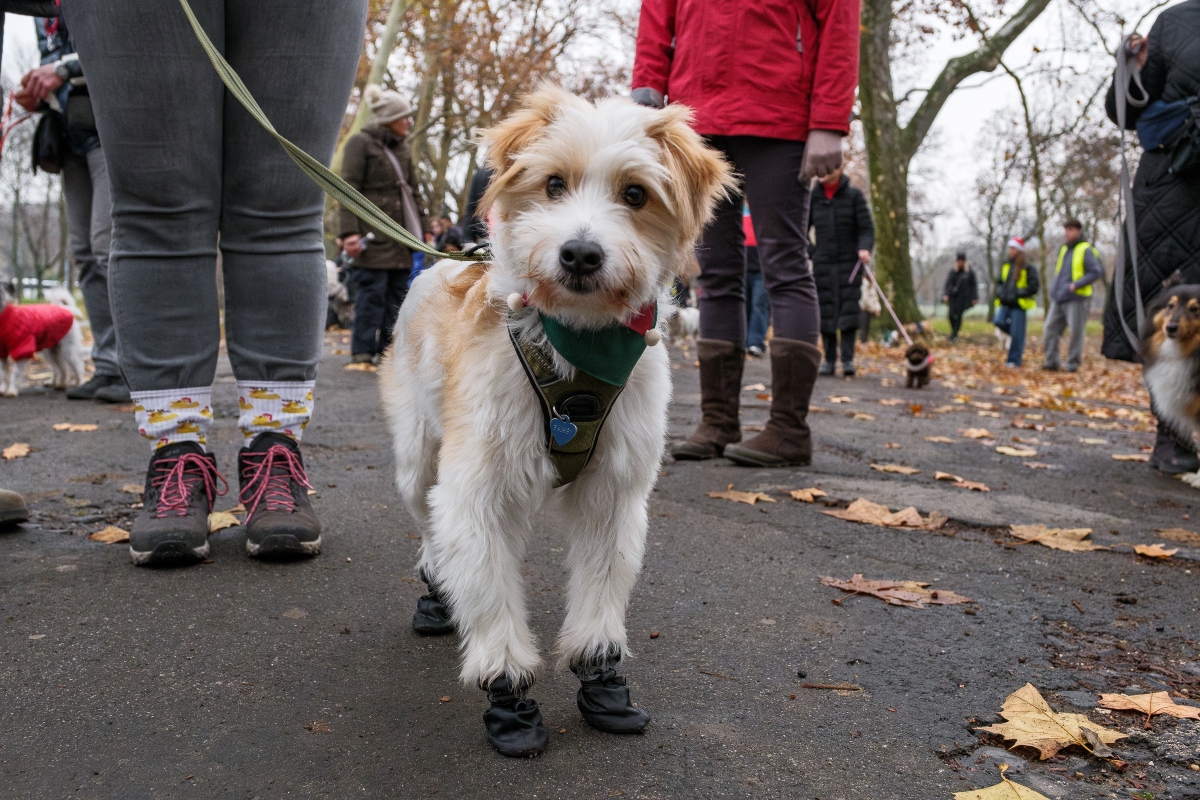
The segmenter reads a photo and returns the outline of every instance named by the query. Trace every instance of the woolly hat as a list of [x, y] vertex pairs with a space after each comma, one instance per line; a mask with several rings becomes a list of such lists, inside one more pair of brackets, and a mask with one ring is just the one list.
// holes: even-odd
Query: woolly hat
[[1025, 252], [1025, 244], [1024, 239], [1017, 237], [1011, 237], [1007, 243], [1007, 246], [1015, 249], [1021, 252]]
[[397, 92], [386, 90], [375, 84], [369, 84], [364, 91], [363, 98], [368, 107], [377, 121], [386, 125], [413, 114], [413, 109], [407, 100]]

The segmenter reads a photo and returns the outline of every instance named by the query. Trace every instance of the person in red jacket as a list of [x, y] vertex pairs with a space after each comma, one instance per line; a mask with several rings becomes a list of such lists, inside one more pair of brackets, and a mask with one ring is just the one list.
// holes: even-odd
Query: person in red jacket
[[755, 466], [807, 465], [811, 462], [811, 436], [806, 418], [821, 356], [816, 288], [807, 257], [806, 223], [810, 178], [831, 174], [841, 163], [841, 139], [847, 132], [858, 79], [859, 0], [642, 0], [631, 94], [641, 104], [660, 107], [667, 101], [692, 107], [694, 129], [726, 156], [742, 179], [744, 197], [755, 211], [753, 218], [764, 282], [770, 298], [775, 333], [771, 343], [772, 395], [770, 419], [762, 433], [742, 444], [738, 413], [746, 328], [741, 196], [721, 202], [698, 250], [701, 321], [699, 352], [703, 419], [692, 436], [671, 448], [676, 459], [705, 459], [724, 455], [739, 464]]

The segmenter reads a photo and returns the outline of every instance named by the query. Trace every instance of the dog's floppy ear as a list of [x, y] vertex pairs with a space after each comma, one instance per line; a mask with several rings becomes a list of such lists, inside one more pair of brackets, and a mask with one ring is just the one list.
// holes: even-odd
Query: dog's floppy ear
[[485, 162], [494, 171], [488, 187], [481, 199], [477, 215], [484, 216], [500, 194], [521, 172], [521, 167], [516, 162], [516, 156], [538, 137], [542, 131], [555, 117], [559, 106], [571, 98], [566, 92], [552, 84], [544, 83], [535, 91], [525, 96], [517, 110], [495, 126], [482, 132], [481, 139], [487, 149]]
[[711, 218], [716, 201], [737, 186], [732, 171], [720, 153], [706, 145], [700, 136], [690, 127], [691, 111], [686, 106], [669, 105], [656, 113], [646, 127], [646, 134], [661, 146], [670, 177], [669, 192], [673, 195], [670, 199], [681, 228], [681, 246], [689, 247], [699, 239], [704, 227]]

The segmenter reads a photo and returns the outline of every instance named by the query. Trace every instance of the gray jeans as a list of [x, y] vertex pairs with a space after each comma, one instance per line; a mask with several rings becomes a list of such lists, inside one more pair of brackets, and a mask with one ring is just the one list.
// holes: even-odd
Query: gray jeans
[[[216, 270], [219, 241], [224, 285], [225, 333], [233, 371], [240, 380], [297, 381], [313, 379], [321, 352], [326, 299], [321, 192], [225, 90], [177, 3], [121, 0], [63, 0], [63, 10], [85, 69], [112, 188], [113, 239], [110, 260], [110, 293], [122, 370], [133, 392], [209, 386], [215, 377], [221, 331]], [[197, 18], [280, 131], [306, 151], [328, 164], [342, 123], [362, 43], [367, 0], [191, 0]]]
[[1060, 368], [1059, 344], [1064, 328], [1068, 328], [1070, 332], [1066, 369], [1073, 371], [1079, 369], [1082, 363], [1084, 351], [1086, 326], [1091, 301], [1091, 297], [1082, 297], [1063, 303], [1052, 303], [1045, 320], [1043, 332], [1045, 356], [1044, 366], [1055, 368]]
[[109, 255], [112, 225], [110, 189], [103, 151], [97, 147], [83, 156], [69, 155], [62, 168], [61, 176], [68, 221], [69, 247], [73, 264], [78, 269], [79, 281], [94, 341], [92, 354], [96, 375], [117, 377], [121, 374], [118, 360], [116, 338], [110, 306], [108, 279]]

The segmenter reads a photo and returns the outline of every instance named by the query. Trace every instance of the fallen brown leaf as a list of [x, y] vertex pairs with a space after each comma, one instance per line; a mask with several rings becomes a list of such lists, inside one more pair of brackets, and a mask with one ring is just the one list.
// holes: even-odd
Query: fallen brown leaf
[[957, 441], [949, 437], [941, 436], [933, 436], [931, 437], [925, 437], [925, 441], [929, 442], [938, 443], [954, 443]]
[[[948, 605], [972, 602], [969, 598], [949, 591], [928, 589], [930, 584], [911, 581], [877, 580], [866, 580], [860, 572], [847, 581], [826, 576], [820, 577], [820, 583], [854, 594], [861, 594], [873, 596], [883, 600], [888, 604], [923, 609], [925, 604]], [[842, 600], [834, 600], [835, 604], [841, 605]]]
[[1112, 460], [1126, 462], [1148, 462], [1149, 458], [1149, 455], [1140, 453], [1136, 454], [1119, 454], [1115, 453], [1111, 455]]
[[1109, 443], [1106, 439], [1096, 438], [1080, 437], [1079, 439], [1080, 443], [1091, 445], [1104, 445]]
[[1158, 713], [1180, 718], [1200, 720], [1200, 708], [1179, 705], [1174, 702], [1166, 691], [1134, 695], [1101, 694], [1099, 703], [1100, 707], [1118, 710], [1132, 710], [1146, 715], [1145, 727], [1150, 728], [1150, 718]]
[[125, 542], [129, 541], [129, 532], [118, 527], [110, 525], [99, 531], [93, 533], [88, 536], [89, 540], [97, 541], [109, 544]]
[[377, 372], [377, 366], [368, 362], [362, 362], [360, 363], [350, 363], [345, 365], [344, 369], [348, 371]]
[[1164, 545], [1155, 543], [1148, 545], [1134, 545], [1134, 549], [1137, 554], [1149, 557], [1158, 558], [1169, 558], [1179, 551], [1179, 548], [1166, 549]]
[[996, 447], [995, 451], [1000, 454], [1016, 457], [1025, 458], [1037, 455], [1037, 451], [1030, 448], [1014, 447], [1002, 445]]
[[835, 404], [848, 403], [854, 402], [853, 398], [846, 396], [830, 396], [830, 401]]
[[308, 725], [304, 726], [305, 729], [314, 733], [333, 733], [332, 729], [327, 722], [318, 720], [313, 722]]
[[1045, 463], [1039, 462], [1023, 462], [1022, 466], [1033, 469], [1049, 469], [1050, 465]]
[[983, 483], [974, 481], [960, 480], [952, 484], [952, 486], [973, 491], [986, 492], [990, 492], [990, 487]]
[[811, 503], [815, 502], [816, 498], [827, 496], [827, 493], [816, 487], [804, 488], [790, 491], [789, 493], [792, 498], [798, 501]]
[[1035, 687], [1028, 683], [1005, 699], [1000, 715], [1007, 721], [978, 729], [998, 734], [1006, 739], [1014, 740], [1014, 747], [1023, 746], [1033, 747], [1039, 751], [1041, 760], [1052, 758], [1062, 749], [1075, 744], [1093, 753], [1095, 746], [1089, 743], [1083, 731], [1088, 729], [1097, 736], [1100, 743], [1106, 746], [1126, 737], [1123, 733], [1099, 726], [1084, 715], [1054, 712]]
[[126, 483], [121, 486], [119, 491], [130, 494], [141, 495], [144, 493], [144, 486], [140, 484]]
[[879, 400], [879, 404], [885, 406], [897, 406], [903, 404], [905, 401], [899, 398], [887, 398]]
[[1181, 528], [1172, 528], [1170, 529], [1158, 529], [1155, 531], [1165, 538], [1185, 544], [1196, 546], [1200, 546], [1200, 534]]
[[1008, 779], [1003, 773], [1009, 768], [1007, 764], [1001, 763], [999, 767], [1001, 774], [1001, 783], [986, 788], [970, 790], [965, 792], [956, 792], [952, 800], [1050, 800], [1046, 796]]
[[716, 499], [724, 499], [747, 504], [753, 505], [760, 500], [773, 503], [777, 501], [765, 493], [761, 492], [746, 492], [733, 489], [733, 484], [729, 484], [726, 491], [718, 492], [708, 492], [706, 496]]
[[208, 520], [210, 533], [214, 533], [226, 528], [238, 526], [242, 524], [240, 520], [232, 513], [228, 511], [212, 512]]
[[968, 428], [960, 431], [960, 433], [964, 438], [975, 439], [981, 439], [990, 438], [994, 435], [985, 428]]
[[1094, 543], [1087, 538], [1091, 533], [1091, 528], [1073, 529], [1065, 529], [1051, 528], [1041, 524], [1010, 526], [1013, 536], [1027, 543], [1038, 543], [1050, 548], [1070, 552], [1086, 552], [1098, 550], [1107, 550], [1108, 548]]
[[902, 445], [900, 443], [892, 442], [885, 442], [885, 449], [901, 449]]
[[749, 385], [742, 387], [742, 391], [766, 391], [766, 386], [760, 382], [755, 384]]
[[766, 393], [756, 393], [755, 398], [760, 400], [769, 402], [771, 399], [771, 395]]
[[870, 467], [875, 470], [884, 472], [900, 474], [919, 474], [921, 470], [908, 466], [891, 464], [871, 464]]
[[11, 460], [27, 456], [31, 451], [29, 444], [17, 442], [0, 452], [6, 460]]
[[950, 473], [939, 471], [935, 471], [934, 478], [939, 481], [947, 481], [960, 482], [964, 479], [956, 475]]
[[55, 424], [52, 426], [55, 431], [80, 432], [90, 432], [98, 430], [99, 425], [93, 424], [76, 424], [64, 422]]
[[822, 513], [848, 521], [885, 527], [890, 527], [935, 530], [945, 524], [948, 518], [935, 511], [930, 513], [927, 518], [922, 518], [915, 508], [909, 507], [893, 513], [887, 506], [858, 498], [845, 509], [826, 510]]

